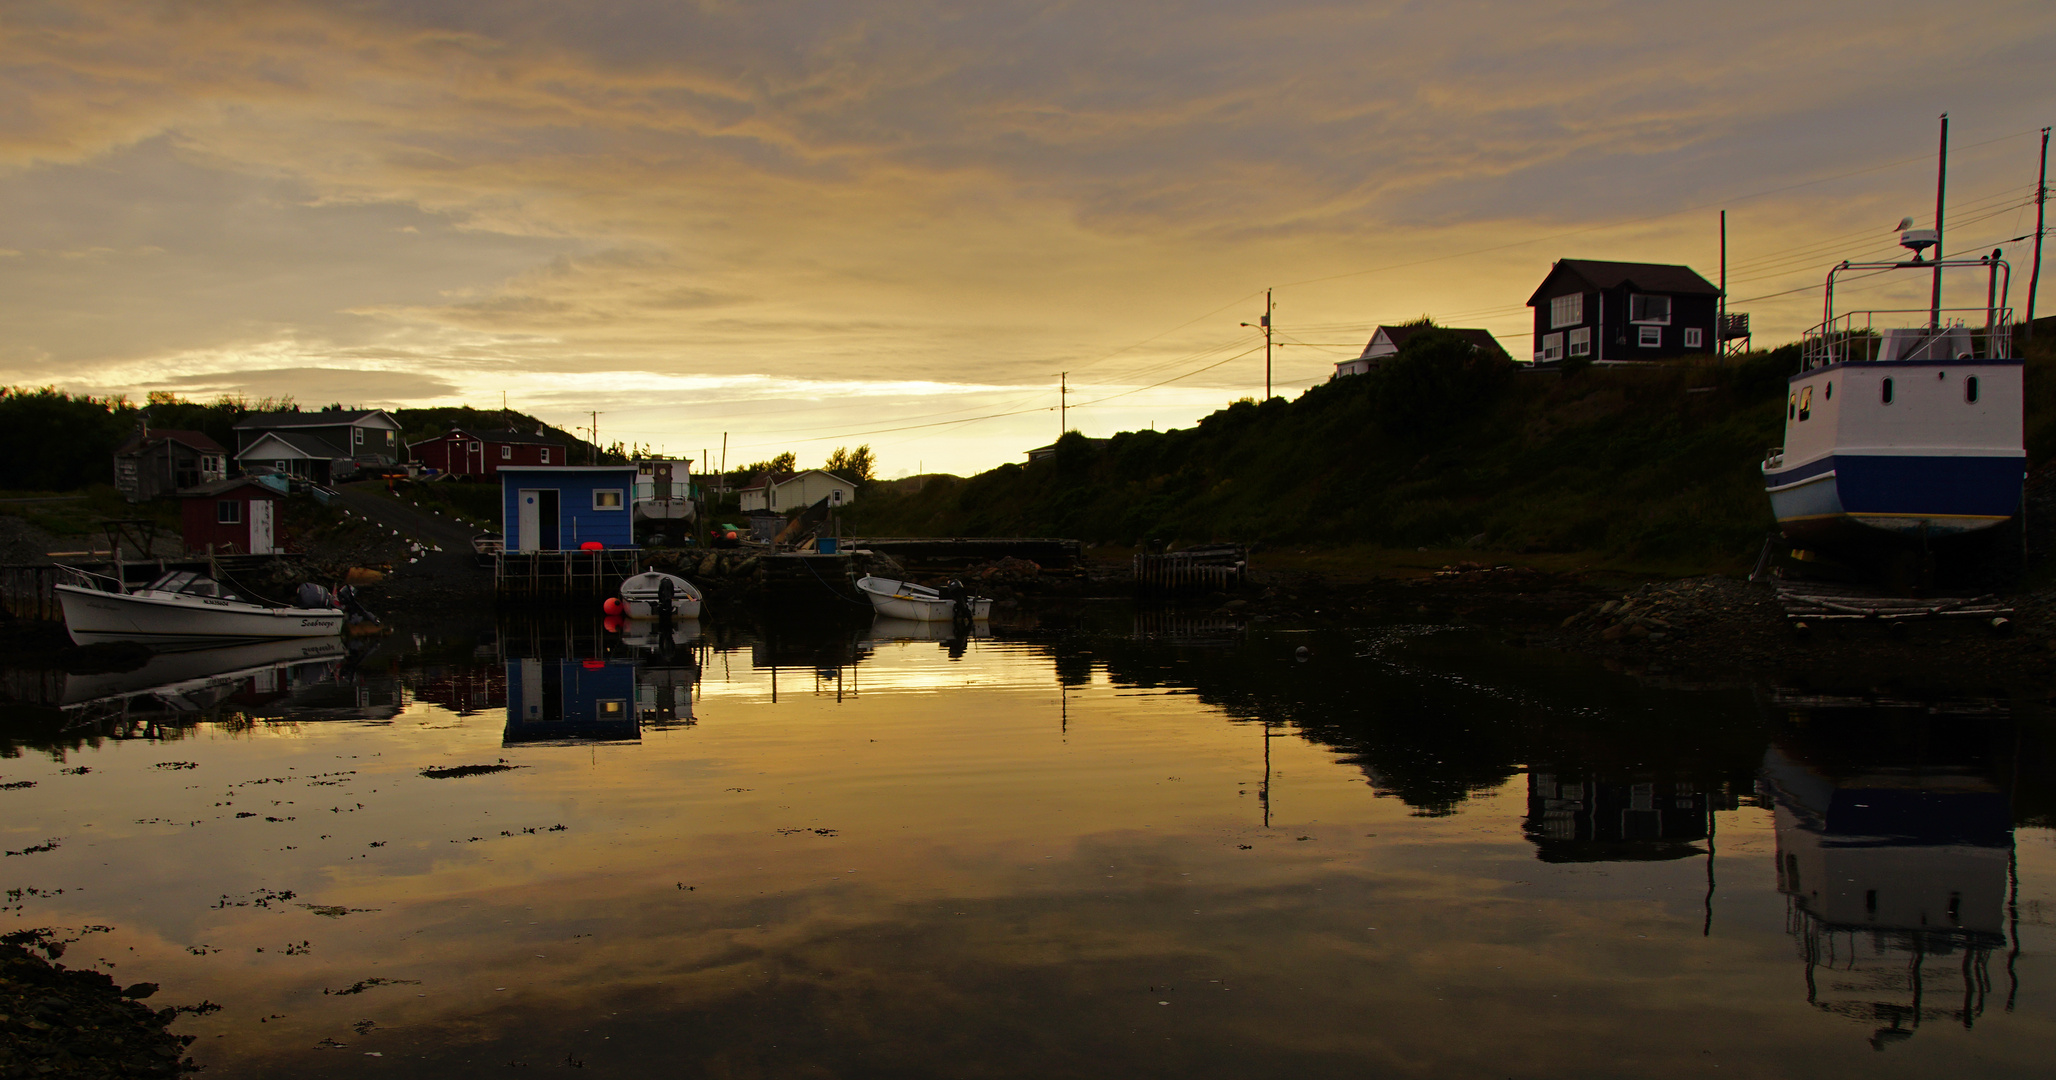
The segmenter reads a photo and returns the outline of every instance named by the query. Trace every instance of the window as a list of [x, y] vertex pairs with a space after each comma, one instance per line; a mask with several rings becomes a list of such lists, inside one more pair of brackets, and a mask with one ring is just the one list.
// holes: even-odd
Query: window
[[1542, 341], [1541, 360], [1546, 362], [1561, 360], [1563, 356], [1564, 340], [1564, 335], [1560, 333], [1551, 333], [1543, 336]]
[[477, 453], [482, 451], [482, 442], [474, 441], [468, 445], [468, 452]]
[[502, 461], [512, 460], [512, 447], [508, 445], [502, 445], [500, 449], [500, 457]]
[[1703, 328], [1684, 328], [1683, 335], [1683, 343], [1685, 348], [1700, 348], [1703, 344]]
[[1833, 387], [1832, 381], [1828, 381], [1824, 387], [1824, 397], [1827, 401], [1832, 399]]
[[1583, 321], [1583, 293], [1578, 293], [1554, 298], [1550, 300], [1550, 328], [1555, 329], [1578, 324]]
[[354, 444], [361, 445], [365, 442], [364, 431], [360, 428], [352, 428]]
[[1810, 411], [1813, 394], [1813, 387], [1804, 387], [1800, 392], [1797, 405], [1797, 416], [1800, 421], [1804, 421], [1810, 418]]
[[551, 450], [548, 448], [542, 448], [540, 451], [540, 459], [541, 463], [546, 465], [551, 463]]
[[217, 522], [221, 524], [239, 524], [242, 520], [241, 510], [242, 506], [241, 501], [231, 500], [220, 500], [217, 504]]
[[1638, 327], [1638, 346], [1643, 347], [1660, 347], [1662, 343], [1662, 333], [1661, 326], [1655, 325], [1646, 325]]
[[1591, 344], [1592, 328], [1586, 327], [1568, 331], [1568, 356], [1589, 356], [1592, 351]]
[[1979, 398], [1979, 379], [1975, 376], [1969, 376], [1965, 382], [1965, 400], [1969, 403], [1976, 403]]
[[1882, 381], [1881, 390], [1882, 404], [1892, 404], [1894, 397], [1894, 379], [1887, 377]]
[[1668, 325], [1671, 320], [1671, 300], [1670, 296], [1630, 294], [1630, 322]]
[[593, 492], [592, 508], [596, 510], [610, 509], [617, 510], [623, 506], [623, 492], [619, 489], [600, 489]]

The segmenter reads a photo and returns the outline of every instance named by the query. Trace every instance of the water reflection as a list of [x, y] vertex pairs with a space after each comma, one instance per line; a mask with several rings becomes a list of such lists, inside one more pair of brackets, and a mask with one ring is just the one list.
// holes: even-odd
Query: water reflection
[[1610, 780], [1565, 776], [1561, 766], [1532, 768], [1528, 776], [1528, 811], [1524, 831], [1544, 862], [1635, 861], [1671, 860], [1709, 854], [1699, 842], [1710, 841], [1714, 834], [1714, 810], [1735, 810], [1737, 801], [1731, 793], [1708, 793], [1697, 780], [1655, 779]]
[[2012, 725], [2009, 719], [1971, 701], [1935, 706], [1810, 698], [1793, 715], [1804, 722], [1781, 734], [1766, 751], [1760, 785], [1775, 814], [1777, 888], [1787, 899], [1787, 928], [1798, 944], [1805, 971], [1806, 1001], [1823, 1010], [1876, 1026], [1870, 1042], [1878, 1050], [1911, 1037], [1925, 1022], [1949, 1021], [1970, 1029], [1985, 1015], [1993, 989], [1992, 956], [2004, 954], [2004, 1006], [2011, 1011], [2019, 990], [2013, 811], [1993, 745]]

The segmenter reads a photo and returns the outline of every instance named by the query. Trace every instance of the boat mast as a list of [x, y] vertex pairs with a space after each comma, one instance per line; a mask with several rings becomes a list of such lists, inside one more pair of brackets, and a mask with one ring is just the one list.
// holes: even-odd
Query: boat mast
[[2026, 338], [2032, 341], [2035, 315], [2036, 296], [2041, 265], [2042, 243], [2045, 234], [2044, 223], [2044, 212], [2047, 192], [2046, 169], [2051, 127], [2044, 127], [2041, 131], [2041, 160], [2036, 197], [2037, 221], [2033, 264], [2026, 307]]
[[1937, 265], [1934, 270], [1931, 297], [1931, 327], [1937, 330], [1941, 328], [1940, 317], [1942, 281], [1942, 271], [1939, 265], [1944, 257], [1943, 236], [1948, 134], [1948, 113], [1943, 113], [1940, 118], [1940, 137], [1935, 222], [1936, 239], [1934, 247], [1934, 260]]

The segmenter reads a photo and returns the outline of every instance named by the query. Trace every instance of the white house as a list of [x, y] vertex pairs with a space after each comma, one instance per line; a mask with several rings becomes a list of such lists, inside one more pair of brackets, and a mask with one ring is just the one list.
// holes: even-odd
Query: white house
[[854, 502], [855, 484], [825, 470], [808, 470], [783, 476], [765, 475], [739, 490], [741, 510], [746, 513], [755, 510], [767, 510], [779, 513], [807, 507], [824, 498], [828, 499], [831, 506], [845, 506]]
[[1479, 329], [1433, 327], [1417, 323], [1397, 326], [1379, 325], [1360, 355], [1337, 363], [1334, 377], [1369, 373], [1377, 370], [1383, 360], [1396, 354], [1401, 346], [1412, 336], [1426, 329], [1448, 329], [1470, 340], [1475, 348], [1503, 356], [1507, 355], [1504, 349], [1488, 331]]

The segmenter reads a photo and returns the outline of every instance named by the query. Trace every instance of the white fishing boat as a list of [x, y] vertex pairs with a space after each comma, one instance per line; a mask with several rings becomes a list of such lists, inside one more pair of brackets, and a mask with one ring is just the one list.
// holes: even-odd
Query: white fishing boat
[[[1906, 547], [1978, 532], [2006, 522], [2021, 508], [2025, 477], [2023, 362], [2013, 348], [2012, 313], [2005, 303], [2010, 268], [1995, 257], [1922, 261], [1921, 250], [1936, 243], [1935, 230], [1906, 230], [1900, 242], [1914, 254], [1907, 262], [1839, 263], [1827, 275], [1823, 322], [1805, 334], [1802, 371], [1789, 379], [1784, 445], [1769, 451], [1761, 467], [1766, 491], [1783, 534], [1796, 543], [1823, 549], [1885, 540]], [[1986, 295], [1982, 308], [1949, 310], [1938, 303], [1916, 310], [1836, 312], [1834, 291], [1839, 277], [1852, 271], [1865, 278], [1907, 270], [1923, 288], [1943, 270], [1976, 272]]]
[[870, 599], [877, 613], [891, 618], [927, 622], [950, 622], [961, 617], [976, 621], [988, 619], [992, 605], [992, 599], [962, 595], [946, 595], [940, 590], [904, 581], [868, 576], [856, 581], [856, 587]]
[[659, 618], [665, 604], [669, 604], [671, 617], [678, 619], [697, 619], [701, 613], [703, 597], [698, 589], [681, 577], [656, 571], [649, 571], [624, 579], [618, 591], [620, 614], [632, 620], [646, 620]]
[[874, 613], [874, 621], [865, 640], [873, 644], [888, 642], [949, 642], [970, 639], [989, 639], [993, 635], [990, 626], [979, 621], [967, 627], [956, 627], [952, 622], [911, 620]]
[[163, 648], [195, 648], [240, 641], [338, 636], [343, 630], [347, 612], [337, 607], [275, 607], [248, 601], [223, 591], [216, 581], [193, 571], [170, 571], [142, 588], [127, 592], [116, 591], [111, 580], [78, 571], [76, 580], [109, 586], [102, 588], [86, 584], [55, 585], [70, 638], [77, 644], [132, 642]]
[[658, 531], [681, 539], [689, 532], [696, 515], [696, 505], [692, 497], [690, 469], [690, 460], [651, 459], [635, 459], [637, 474], [632, 486], [631, 507], [632, 521], [639, 531]]

